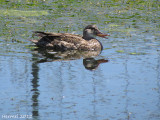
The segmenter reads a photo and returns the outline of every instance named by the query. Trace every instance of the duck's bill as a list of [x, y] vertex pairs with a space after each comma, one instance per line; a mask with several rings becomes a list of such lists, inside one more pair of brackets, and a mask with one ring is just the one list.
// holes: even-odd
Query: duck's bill
[[100, 33], [98, 33], [97, 36], [105, 38], [108, 38], [105, 36], [109, 36], [111, 35]]

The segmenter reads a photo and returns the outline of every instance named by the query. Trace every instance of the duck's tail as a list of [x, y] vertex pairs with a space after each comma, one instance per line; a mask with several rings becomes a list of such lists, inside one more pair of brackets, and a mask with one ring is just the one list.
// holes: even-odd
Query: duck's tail
[[38, 44], [38, 40], [28, 40], [36, 44], [37, 42]]
[[51, 33], [43, 32], [39, 31], [33, 31], [33, 33], [37, 34], [35, 35], [40, 37], [49, 36], [53, 34]]

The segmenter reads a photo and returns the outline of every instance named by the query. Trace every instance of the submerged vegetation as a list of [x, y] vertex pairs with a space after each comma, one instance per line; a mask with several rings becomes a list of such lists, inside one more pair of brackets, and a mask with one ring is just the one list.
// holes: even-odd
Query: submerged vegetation
[[[73, 1], [75, 0], [53, 0], [55, 1], [49, 0], [0, 0], [0, 18], [1, 26], [0, 31], [1, 39], [12, 42], [13, 41], [21, 41], [21, 43], [26, 43], [26, 40], [32, 38], [32, 31], [37, 30], [45, 31], [66, 32], [73, 32], [78, 34], [82, 31], [81, 29], [85, 26], [89, 24], [97, 24], [104, 31], [110, 32], [114, 38], [122, 38], [134, 36], [134, 34], [145, 34], [144, 35], [149, 33], [155, 36], [159, 37], [160, 25], [160, 5], [158, 0], [135, 0], [137, 1], [129, 0], [113, 0], [109, 1], [101, 0], [97, 1], [97, 0], [88, 1], [84, 0]], [[122, 52], [121, 50], [117, 52]]]
[[[150, 23], [157, 23], [158, 26], [158, 24], [160, 16], [159, 13], [160, 9], [160, 5], [158, 0], [139, 0], [135, 1], [131, 0], [120, 0], [122, 1], [116, 0], [106, 1], [102, 0], [98, 1], [97, 0], [89, 1], [81, 0], [77, 1], [71, 0], [53, 0], [55, 1], [47, 0], [9, 0], [11, 1], [5, 0], [0, 0], [1, 6], [0, 12], [0, 16], [9, 16], [9, 20], [14, 20], [14, 22], [19, 21], [12, 17], [26, 17], [25, 24], [27, 20], [34, 16], [35, 18], [33, 19], [38, 19], [47, 21], [49, 25], [50, 23], [51, 22], [57, 24], [66, 24], [66, 20], [61, 20], [66, 18], [68, 20], [72, 20], [72, 25], [73, 23], [77, 24], [77, 22], [80, 26], [82, 25], [87, 23], [85, 22], [92, 23], [93, 23], [105, 25], [114, 23], [117, 26], [112, 26], [112, 28], [116, 27], [118, 29], [114, 29], [114, 31], [119, 30], [125, 31], [120, 28], [126, 24], [129, 24], [134, 26], [136, 23], [142, 22], [147, 24]], [[67, 23], [71, 24], [69, 21]], [[42, 15], [44, 16], [46, 17], [42, 17]], [[41, 16], [41, 18], [38, 17]], [[7, 21], [7, 19], [4, 20]], [[43, 21], [40, 22], [43, 23]]]

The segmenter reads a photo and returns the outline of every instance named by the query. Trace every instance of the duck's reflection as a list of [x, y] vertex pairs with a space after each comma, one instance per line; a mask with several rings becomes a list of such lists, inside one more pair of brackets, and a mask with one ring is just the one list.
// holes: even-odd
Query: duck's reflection
[[99, 64], [108, 62], [108, 60], [102, 59], [96, 60], [93, 58], [86, 58], [84, 59], [83, 60], [83, 64], [86, 69], [91, 70], [95, 70], [99, 65]]
[[95, 70], [101, 63], [105, 63], [109, 61], [105, 59], [96, 59], [96, 57], [100, 55], [101, 51], [79, 51], [75, 50], [67, 51], [57, 51], [42, 49], [37, 48], [37, 49], [32, 50], [37, 53], [41, 56], [42, 56], [44, 57], [40, 60], [36, 62], [39, 63], [47, 62], [62, 61], [67, 61], [74, 60], [78, 59], [83, 58], [83, 64], [86, 69], [91, 70]]
[[[95, 70], [101, 63], [105, 63], [109, 61], [108, 60], [102, 59], [97, 59], [101, 51], [78, 51], [74, 50], [70, 51], [55, 51], [43, 49], [34, 49], [32, 55], [33, 59], [32, 57], [33, 64], [32, 62], [32, 72], [33, 78], [31, 82], [32, 82], [32, 87], [34, 87], [30, 90], [33, 92], [32, 99], [32, 109], [33, 107], [32, 113], [33, 119], [39, 119], [40, 116], [39, 111], [39, 100], [40, 92], [38, 86], [39, 88], [39, 65], [37, 64], [46, 62], [63, 61], [67, 61], [79, 59], [83, 58], [83, 63], [84, 67], [88, 70]], [[62, 92], [61, 94], [63, 94], [63, 85], [61, 85]], [[62, 76], [61, 73], [60, 76]], [[95, 87], [94, 90], [95, 92]], [[60, 95], [62, 96], [64, 95]], [[62, 102], [61, 104], [63, 104]]]

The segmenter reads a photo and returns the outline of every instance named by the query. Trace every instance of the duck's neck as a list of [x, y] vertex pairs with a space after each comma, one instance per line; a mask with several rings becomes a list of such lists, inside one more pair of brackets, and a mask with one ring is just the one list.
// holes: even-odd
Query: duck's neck
[[94, 37], [90, 36], [83, 36], [82, 38], [86, 40], [96, 39]]
[[96, 39], [93, 35], [87, 33], [83, 33], [83, 39], [87, 40]]

